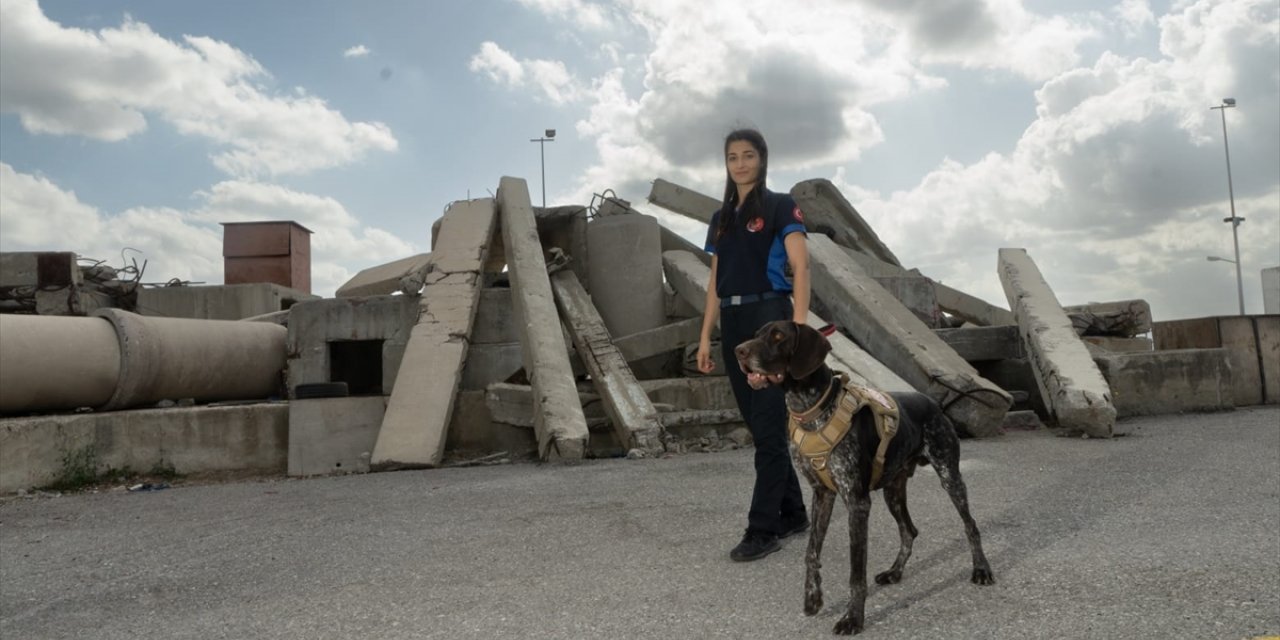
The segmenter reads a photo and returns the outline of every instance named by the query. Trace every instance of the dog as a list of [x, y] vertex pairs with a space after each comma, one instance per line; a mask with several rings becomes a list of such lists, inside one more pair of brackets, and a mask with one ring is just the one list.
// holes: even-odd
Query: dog
[[[898, 525], [901, 546], [892, 567], [874, 577], [879, 585], [898, 583], [918, 532], [907, 511], [906, 486], [916, 467], [931, 464], [963, 521], [972, 556], [972, 582], [981, 585], [994, 585], [994, 576], [982, 548], [979, 531], [968, 509], [967, 490], [959, 471], [959, 441], [953, 425], [933, 398], [918, 392], [887, 393], [897, 404], [897, 430], [882, 453], [881, 474], [873, 473], [880, 440], [872, 410], [862, 409], [853, 415], [848, 432], [825, 458], [825, 467], [835, 490], [827, 487], [811, 460], [801, 455], [792, 437], [791, 453], [799, 471], [809, 480], [813, 490], [810, 531], [805, 559], [804, 613], [811, 616], [819, 612], [823, 603], [820, 572], [820, 557], [836, 495], [843, 499], [850, 516], [851, 597], [846, 611], [834, 627], [835, 634], [855, 634], [863, 630], [867, 585], [866, 576], [868, 521], [871, 492], [883, 487], [885, 503]], [[824, 362], [832, 347], [823, 334], [809, 326], [788, 321], [774, 321], [763, 326], [752, 338], [735, 347], [737, 362], [755, 386], [777, 384], [782, 385], [793, 428], [816, 433], [836, 414], [842, 392], [841, 379]], [[879, 475], [879, 482], [872, 487], [872, 476]]]

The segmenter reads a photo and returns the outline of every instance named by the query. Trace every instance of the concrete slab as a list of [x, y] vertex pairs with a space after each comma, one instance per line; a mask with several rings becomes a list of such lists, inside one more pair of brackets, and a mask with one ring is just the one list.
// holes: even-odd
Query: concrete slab
[[430, 261], [431, 253], [422, 253], [383, 264], [363, 269], [336, 290], [335, 297], [350, 297], [380, 295], [389, 295], [401, 290], [402, 278], [418, 273], [426, 268]]
[[[714, 213], [720, 209], [723, 203], [719, 200], [660, 178], [653, 181], [648, 198], [649, 202], [672, 212], [681, 214], [704, 223], [709, 224]], [[664, 247], [664, 251], [671, 250]]]
[[934, 332], [965, 360], [970, 362], [991, 360], [1020, 359], [1025, 357], [1017, 326], [995, 326], [993, 327], [974, 327], [947, 329], [938, 329]]
[[934, 398], [960, 430], [976, 437], [997, 436], [1004, 416], [1013, 401], [1009, 394], [979, 375], [977, 371], [931, 330], [869, 276], [841, 248], [824, 236], [814, 234], [808, 240], [813, 288], [832, 312], [834, 321], [871, 355], [888, 367], [909, 384]]
[[998, 262], [1000, 278], [1011, 307], [1018, 321], [1019, 331], [1041, 393], [1058, 425], [1063, 428], [1082, 432], [1094, 437], [1110, 437], [1114, 434], [1116, 413], [1109, 387], [1038, 268], [1023, 249], [1000, 249]]
[[1117, 416], [1121, 418], [1134, 416], [1229, 410], [1234, 408], [1232, 376], [1227, 349], [1194, 349], [1111, 354], [1095, 357], [1095, 361], [1110, 387]]
[[603, 401], [605, 410], [613, 424], [619, 441], [628, 449], [639, 449], [653, 455], [661, 454], [663, 428], [657, 417], [657, 411], [640, 387], [625, 358], [611, 340], [603, 319], [592, 305], [591, 299], [571, 271], [561, 270], [551, 276], [552, 289], [558, 307], [565, 321], [577, 352]]
[[[932, 280], [937, 304], [942, 310], [963, 320], [981, 326], [1000, 326], [1017, 324], [1011, 311], [993, 305], [981, 299]], [[915, 269], [909, 270], [882, 261], [852, 249], [846, 249], [846, 253], [852, 258], [870, 275], [877, 278], [885, 277], [919, 275]]]
[[[914, 389], [910, 384], [868, 353], [838, 332], [828, 338], [832, 348], [829, 365], [848, 373], [854, 382], [887, 391], [910, 391]], [[668, 283], [692, 306], [701, 314], [705, 306], [706, 286], [710, 276], [709, 267], [703, 265], [691, 254], [681, 251], [672, 251], [663, 253], [664, 269]], [[810, 310], [808, 324], [818, 327], [826, 325], [827, 321]]]
[[875, 281], [899, 301], [930, 329], [938, 329], [941, 325], [941, 312], [933, 282], [924, 276], [903, 275], [901, 276], [887, 276], [874, 277]]
[[318, 296], [272, 283], [255, 283], [248, 284], [143, 288], [138, 291], [138, 312], [145, 316], [203, 319], [236, 320], [289, 309], [299, 302], [319, 300]]
[[797, 184], [789, 191], [806, 218], [806, 226], [813, 231], [824, 225], [833, 229], [835, 244], [850, 248], [889, 264], [901, 266], [900, 261], [856, 210], [830, 181], [825, 179], [810, 179]]
[[1152, 321], [1150, 306], [1145, 300], [1125, 300], [1110, 302], [1093, 302], [1083, 305], [1068, 306], [1064, 308], [1078, 335], [1131, 337], [1150, 333]]
[[0, 419], [0, 493], [46, 486], [56, 481], [72, 465], [85, 465], [97, 473], [128, 468], [142, 473], [156, 467], [172, 467], [179, 475], [219, 471], [260, 471], [271, 474], [283, 473], [286, 467], [288, 431], [288, 406], [284, 403], [265, 403], [233, 406], [154, 409]]
[[1083, 341], [1107, 351], [1114, 352], [1148, 352], [1153, 350], [1153, 339], [1144, 337], [1127, 338], [1110, 336], [1087, 336], [1082, 336]]
[[473, 320], [478, 306], [482, 282], [481, 271], [497, 218], [496, 203], [492, 198], [455, 202], [443, 216], [439, 242], [432, 255], [431, 268], [419, 302], [420, 315], [410, 334], [373, 453], [371, 467], [375, 469], [394, 469], [438, 465], [443, 455], [455, 397], [459, 386]]
[[364, 473], [370, 471], [370, 460], [385, 413], [387, 401], [385, 396], [348, 397], [294, 400], [289, 403], [288, 476], [303, 476]]
[[1153, 334], [1156, 350], [1226, 348], [1232, 372], [1234, 401], [1236, 406], [1280, 403], [1280, 315], [1263, 315], [1259, 316], [1225, 316], [1157, 322], [1153, 324]]
[[539, 456], [545, 460], [579, 460], [585, 455], [589, 433], [577, 397], [566, 347], [550, 284], [525, 180], [503, 176], [499, 189], [502, 234], [514, 294], [513, 304], [524, 351], [524, 360], [537, 400], [535, 428], [539, 444]]

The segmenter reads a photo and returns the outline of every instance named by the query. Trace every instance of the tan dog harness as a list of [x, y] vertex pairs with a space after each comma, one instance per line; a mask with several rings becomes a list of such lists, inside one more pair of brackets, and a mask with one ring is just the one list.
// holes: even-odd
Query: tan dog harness
[[814, 430], [803, 429], [799, 425], [810, 420], [818, 414], [834, 385], [830, 385], [825, 393], [811, 409], [800, 413], [791, 413], [788, 425], [789, 437], [801, 457], [817, 475], [823, 484], [831, 491], [837, 491], [828, 466], [831, 452], [843, 439], [850, 429], [853, 416], [864, 408], [869, 408], [872, 412], [879, 441], [873, 464], [869, 490], [878, 488], [889, 443], [898, 430], [899, 411], [896, 401], [890, 396], [880, 391], [853, 384], [843, 372], [837, 372], [836, 377], [842, 392], [838, 402], [838, 407], [832, 416], [821, 428]]

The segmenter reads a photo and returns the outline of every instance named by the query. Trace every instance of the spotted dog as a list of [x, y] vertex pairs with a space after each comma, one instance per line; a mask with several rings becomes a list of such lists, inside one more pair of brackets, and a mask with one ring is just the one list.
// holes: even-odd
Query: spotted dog
[[[906, 486], [916, 467], [931, 463], [963, 521], [973, 560], [972, 582], [981, 585], [994, 584], [994, 577], [981, 546], [980, 534], [968, 508], [967, 491], [959, 470], [959, 441], [952, 424], [935, 401], [921, 392], [889, 393], [862, 390], [860, 397], [891, 397], [890, 405], [896, 404], [896, 433], [889, 431], [887, 448], [882, 449], [874, 411], [863, 408], [853, 413], [847, 432], [820, 461], [800, 453], [797, 440], [821, 432], [838, 415], [841, 401], [848, 402], [842, 378], [823, 362], [831, 347], [826, 338], [814, 328], [788, 321], [774, 321], [762, 327], [753, 338], [735, 348], [736, 360], [755, 385], [781, 384], [791, 418], [793, 458], [800, 472], [809, 480], [814, 491], [806, 562], [804, 609], [806, 615], [814, 615], [822, 608], [820, 557], [836, 494], [844, 500], [850, 517], [851, 596], [847, 610], [834, 627], [834, 633], [845, 635], [863, 630], [866, 593], [867, 531], [871, 491], [883, 488], [886, 506], [899, 526], [900, 548], [892, 567], [874, 577], [878, 584], [898, 583], [918, 532], [907, 511]], [[876, 465], [878, 450], [884, 459]]]

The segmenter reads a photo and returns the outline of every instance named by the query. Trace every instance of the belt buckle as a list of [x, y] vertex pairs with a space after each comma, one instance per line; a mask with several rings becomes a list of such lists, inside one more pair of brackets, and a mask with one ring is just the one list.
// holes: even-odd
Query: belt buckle
[[734, 295], [729, 298], [731, 306], [735, 306], [743, 304], [743, 296], [739, 295]]

